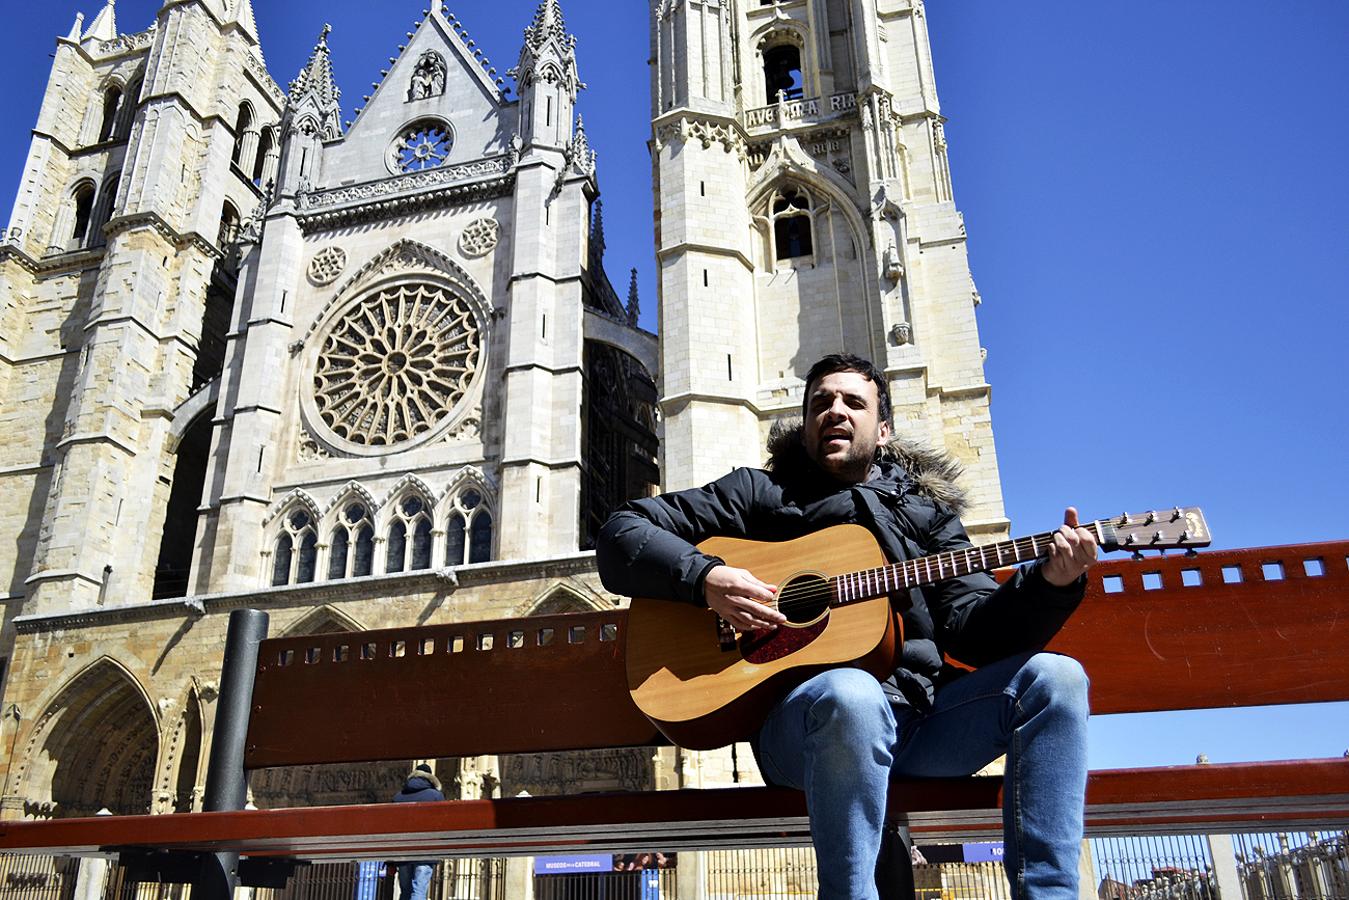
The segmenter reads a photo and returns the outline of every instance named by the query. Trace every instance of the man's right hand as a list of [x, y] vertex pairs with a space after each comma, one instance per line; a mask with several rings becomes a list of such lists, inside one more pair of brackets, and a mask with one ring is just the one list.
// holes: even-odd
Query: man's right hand
[[785, 623], [788, 619], [776, 609], [776, 586], [764, 583], [747, 570], [719, 564], [709, 570], [704, 578], [704, 595], [707, 605], [735, 629], [741, 631], [754, 631], [769, 630]]

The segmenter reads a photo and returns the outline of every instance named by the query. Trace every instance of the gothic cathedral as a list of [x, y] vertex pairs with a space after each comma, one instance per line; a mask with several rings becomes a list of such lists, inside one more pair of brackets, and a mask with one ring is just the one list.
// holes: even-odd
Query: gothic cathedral
[[[623, 303], [608, 278], [595, 156], [578, 113], [578, 49], [557, 0], [543, 0], [525, 28], [509, 90], [456, 17], [435, 2], [395, 52], [371, 95], [345, 122], [325, 30], [287, 91], [268, 75], [250, 0], [165, 0], [150, 28], [123, 33], [112, 1], [58, 40], [51, 77], [0, 254], [0, 657], [3, 661], [1, 818], [199, 809], [227, 614], [241, 605], [268, 610], [274, 636], [606, 609], [623, 602], [602, 591], [589, 548], [607, 513], [629, 498], [701, 483], [737, 465], [760, 465], [768, 428], [800, 410], [804, 373], [819, 355], [845, 350], [872, 357], [888, 373], [899, 430], [947, 450], [964, 464], [976, 540], [1006, 533], [962, 218], [954, 206], [921, 0], [651, 0], [650, 50], [659, 338], [638, 327], [635, 296]], [[522, 757], [438, 761], [451, 796], [716, 783], [739, 778], [749, 756], [664, 750], [567, 760]], [[398, 785], [398, 765], [342, 772], [267, 770], [251, 784], [257, 805], [381, 801]]]
[[[61, 39], [0, 260], [0, 421], [8, 436], [0, 452], [0, 574], [7, 609], [1, 654], [10, 658], [7, 728], [20, 733], [2, 802], [37, 816], [192, 807], [200, 746], [187, 770], [168, 748], [200, 741], [213, 691], [218, 597], [288, 607], [272, 633], [411, 623], [433, 597], [455, 594], [440, 614], [464, 619], [606, 605], [583, 552], [612, 508], [657, 487], [657, 346], [606, 277], [596, 160], [578, 112], [577, 46], [556, 0], [544, 0], [525, 29], [509, 89], [458, 20], [438, 3], [420, 19], [370, 95], [345, 125], [324, 29], [306, 66], [283, 91], [267, 72], [250, 0], [166, 0], [149, 29], [123, 34], [113, 1]], [[79, 640], [58, 639], [60, 678], [45, 679], [43, 638], [75, 622]], [[100, 743], [74, 739], [80, 730], [117, 750], [118, 766], [106, 773]], [[470, 582], [512, 582], [479, 604]], [[519, 566], [560, 559], [547, 578]], [[91, 710], [75, 714], [81, 698], [118, 697]]]

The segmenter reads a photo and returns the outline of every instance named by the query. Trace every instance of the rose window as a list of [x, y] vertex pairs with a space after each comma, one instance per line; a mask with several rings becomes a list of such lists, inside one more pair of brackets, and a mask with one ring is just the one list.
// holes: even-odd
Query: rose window
[[469, 390], [480, 360], [481, 346], [478, 324], [467, 302], [444, 287], [424, 284], [392, 286], [381, 290], [352, 306], [336, 319], [322, 345], [314, 375], [314, 401], [319, 416], [330, 431], [342, 440], [368, 447], [389, 446], [410, 441], [432, 430], [448, 416]]
[[402, 133], [391, 148], [391, 164], [396, 171], [404, 173], [416, 172], [441, 166], [447, 161], [453, 146], [453, 137], [448, 125], [440, 121], [424, 120], [413, 124]]

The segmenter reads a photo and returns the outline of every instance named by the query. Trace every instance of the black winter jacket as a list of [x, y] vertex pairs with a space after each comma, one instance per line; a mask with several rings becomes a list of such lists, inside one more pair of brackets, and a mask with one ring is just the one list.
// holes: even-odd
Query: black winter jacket
[[[769, 541], [789, 540], [834, 524], [855, 523], [869, 528], [891, 563], [972, 546], [954, 508], [964, 497], [952, 483], [959, 470], [947, 457], [894, 443], [883, 448], [867, 482], [857, 485], [839, 484], [812, 463], [800, 448], [799, 432], [777, 437], [770, 470], [741, 468], [706, 486], [628, 503], [608, 519], [597, 540], [598, 569], [605, 587], [614, 593], [703, 604], [702, 581], [708, 569], [724, 561], [699, 552], [694, 545], [714, 535]], [[1020, 570], [1000, 587], [989, 574], [974, 574], [892, 595], [892, 603], [901, 612], [905, 635], [900, 667], [884, 686], [892, 702], [927, 711], [943, 671], [944, 654], [974, 667], [1044, 646], [1081, 601], [1086, 579], [1062, 589], [1045, 582], [1036, 564]]]
[[393, 802], [424, 802], [441, 801], [445, 799], [439, 780], [432, 774], [414, 770], [409, 776], [399, 793], [393, 797]]

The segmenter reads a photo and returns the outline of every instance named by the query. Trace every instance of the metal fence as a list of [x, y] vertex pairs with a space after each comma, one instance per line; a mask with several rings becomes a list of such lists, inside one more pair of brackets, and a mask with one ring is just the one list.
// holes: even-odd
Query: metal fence
[[534, 882], [534, 900], [678, 900], [676, 871], [651, 869], [649, 870], [547, 875], [536, 875]]
[[1089, 840], [1092, 868], [1097, 878], [1097, 896], [1103, 900], [1211, 900], [1219, 896], [1210, 843], [1206, 837], [1194, 835], [1150, 836], [1143, 837], [1116, 837]]
[[1283, 900], [1290, 897], [1299, 900], [1327, 900], [1331, 898], [1349, 898], [1349, 832], [1327, 833], [1243, 834], [1234, 838], [1236, 860], [1244, 900]]
[[[365, 864], [342, 862], [299, 866], [284, 889], [257, 889], [254, 900], [391, 900], [398, 895], [395, 865]], [[506, 900], [505, 860], [497, 858], [481, 859], [453, 859], [440, 861], [434, 867], [427, 900]]]
[[6, 900], [71, 900], [74, 894], [79, 860], [46, 856], [0, 856], [0, 895]]
[[[1197, 836], [1112, 837], [1090, 840], [1083, 862], [1084, 889], [1102, 900], [1349, 900], [1349, 832], [1316, 832]], [[797, 900], [816, 896], [818, 881], [813, 850], [806, 847], [719, 851], [681, 855], [679, 866], [692, 867], [703, 890], [685, 900]], [[117, 864], [46, 856], [0, 856], [0, 900], [74, 900], [79, 880], [102, 883], [102, 900], [191, 900], [188, 886], [132, 882]], [[678, 900], [678, 868], [534, 876], [535, 900]], [[285, 889], [257, 889], [253, 900], [392, 900], [396, 896], [395, 871], [375, 864], [335, 863], [299, 867]], [[921, 847], [933, 859], [915, 864], [915, 900], [1008, 900], [1011, 894], [1000, 862], [961, 862], [963, 847]], [[445, 860], [435, 866], [428, 900], [507, 900], [506, 861], [502, 859]]]
[[791, 848], [715, 851], [706, 854], [708, 900], [744, 900], [748, 898], [804, 898], [817, 896], [818, 882], [814, 853], [811, 848]]

